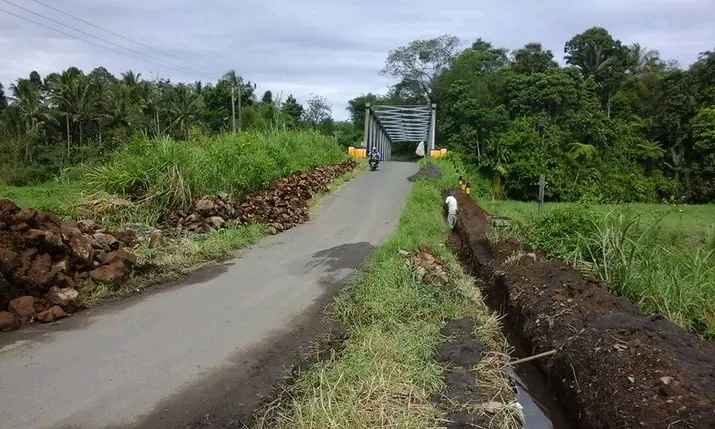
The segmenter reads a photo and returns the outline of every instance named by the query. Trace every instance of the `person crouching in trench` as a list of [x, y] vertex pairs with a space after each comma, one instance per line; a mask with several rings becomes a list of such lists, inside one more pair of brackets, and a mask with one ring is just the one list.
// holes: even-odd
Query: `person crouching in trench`
[[458, 206], [457, 201], [455, 197], [455, 193], [451, 191], [445, 201], [447, 209], [447, 221], [449, 226], [452, 231], [456, 223]]

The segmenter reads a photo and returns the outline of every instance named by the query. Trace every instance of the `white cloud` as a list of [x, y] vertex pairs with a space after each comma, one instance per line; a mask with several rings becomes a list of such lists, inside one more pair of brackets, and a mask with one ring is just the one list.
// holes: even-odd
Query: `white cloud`
[[[3, 54], [0, 81], [6, 85], [36, 69], [42, 75], [75, 65], [88, 71], [100, 64], [116, 74], [130, 69], [148, 78], [158, 74], [176, 81], [215, 80], [231, 68], [259, 85], [259, 93], [267, 89], [286, 98], [291, 93], [302, 102], [312, 93], [323, 95], [332, 103], [334, 117], [341, 119], [348, 117], [345, 109], [348, 100], [362, 93], [384, 91], [389, 82], [377, 74], [390, 50], [416, 39], [433, 37], [449, 33], [471, 41], [480, 36], [496, 45], [515, 49], [530, 41], [540, 41], [561, 60], [564, 42], [576, 34], [596, 25], [605, 27], [616, 37], [627, 43], [639, 42], [651, 49], [657, 49], [665, 59], [678, 59], [684, 66], [692, 63], [701, 51], [712, 49], [715, 38], [715, 9], [711, 0], [636, 0], [632, 1], [600, 0], [584, 3], [563, 0], [538, 2], [523, 0], [490, 1], [444, 0], [437, 2], [422, 0], [309, 1], [256, 0], [199, 2], [187, 0], [41, 0], [46, 4], [184, 60], [162, 57], [174, 67], [159, 62], [157, 52], [133, 44], [27, 0], [8, 0], [58, 21], [143, 53], [140, 59], [124, 56], [92, 46], [0, 12], [0, 50]], [[69, 30], [2, 2], [1, 8], [65, 31]]]

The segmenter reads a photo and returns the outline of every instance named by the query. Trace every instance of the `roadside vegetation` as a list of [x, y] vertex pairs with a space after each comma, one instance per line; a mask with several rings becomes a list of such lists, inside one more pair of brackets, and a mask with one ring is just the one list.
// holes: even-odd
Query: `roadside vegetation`
[[511, 217], [513, 221], [507, 233], [515, 234], [521, 241], [532, 244], [552, 257], [570, 262], [586, 274], [604, 283], [615, 294], [626, 298], [638, 306], [646, 315], [661, 314], [685, 329], [711, 339], [715, 338], [715, 224], [712, 224], [715, 206], [626, 205], [547, 204], [543, 214], [538, 214], [536, 203], [501, 202], [481, 204], [492, 213]]
[[162, 217], [174, 211], [189, 209], [198, 198], [223, 192], [236, 199], [249, 191], [261, 188], [278, 179], [299, 170], [309, 170], [319, 166], [337, 163], [347, 158], [345, 153], [332, 138], [310, 130], [300, 131], [275, 131], [220, 135], [212, 138], [205, 137], [191, 142], [176, 141], [168, 137], [157, 139], [140, 136], [111, 155], [106, 162], [88, 166], [75, 167], [53, 181], [34, 186], [0, 186], [0, 195], [15, 199], [20, 206], [41, 209], [73, 217], [88, 217], [110, 225], [120, 225], [127, 222], [139, 222], [151, 227]]
[[[433, 427], [443, 415], [431, 401], [431, 396], [444, 391], [443, 366], [434, 360], [435, 347], [443, 340], [439, 331], [444, 320], [465, 317], [475, 320], [476, 333], [487, 345], [484, 357], [475, 370], [481, 387], [495, 396], [492, 400], [512, 404], [493, 417], [497, 427], [516, 427], [510, 378], [501, 371], [508, 357], [497, 317], [484, 304], [478, 289], [461, 269], [457, 260], [445, 246], [449, 231], [442, 215], [442, 189], [456, 185], [458, 174], [449, 160], [435, 160], [444, 173], [440, 179], [421, 179], [417, 181], [402, 213], [397, 232], [372, 255], [356, 282], [335, 299], [331, 312], [332, 317], [348, 328], [349, 339], [341, 353], [318, 363], [307, 372], [300, 375], [296, 383], [289, 387], [289, 395], [283, 395], [284, 403], [272, 404], [269, 421], [263, 421], [266, 426], [284, 428], [347, 427]], [[427, 244], [444, 259], [449, 273], [456, 285], [455, 290], [420, 282], [408, 264], [403, 252], [417, 250], [420, 244]]]
[[[38, 185], [18, 186], [0, 185], [0, 196], [12, 199], [20, 206], [54, 213], [64, 217], [99, 221], [106, 227], [119, 230], [128, 227], [140, 233], [140, 238], [144, 238], [171, 214], [181, 210], [190, 212], [195, 201], [202, 197], [223, 194], [232, 199], [239, 199], [248, 192], [261, 189], [272, 182], [297, 171], [308, 171], [320, 166], [336, 164], [346, 159], [347, 155], [334, 138], [313, 130], [257, 131], [197, 138], [189, 141], [178, 141], [169, 137], [153, 139], [141, 134], [109, 156], [105, 161], [68, 168], [55, 179]], [[126, 283], [96, 284], [84, 288], [81, 298], [86, 305], [113, 295], [131, 293], [148, 285], [178, 278], [199, 267], [228, 259], [239, 249], [255, 243], [270, 231], [265, 225], [251, 223], [209, 231], [205, 233], [173, 237], [170, 230], [161, 245], [150, 244], [150, 240], [141, 239], [136, 250], [137, 268]], [[358, 168], [336, 179], [329, 187], [332, 191], [364, 169], [362, 162]], [[311, 205], [318, 204], [324, 193], [314, 196]]]

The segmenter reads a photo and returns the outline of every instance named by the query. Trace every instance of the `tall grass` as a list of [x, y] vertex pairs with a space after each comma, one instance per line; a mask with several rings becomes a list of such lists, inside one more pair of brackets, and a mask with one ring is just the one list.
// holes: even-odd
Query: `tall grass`
[[333, 139], [312, 131], [276, 131], [259, 133], [227, 134], [195, 142], [179, 142], [166, 138], [151, 140], [145, 137], [136, 139], [132, 144], [116, 152], [107, 164], [90, 167], [86, 177], [87, 183], [92, 189], [122, 196], [138, 202], [148, 203], [160, 213], [165, 214], [175, 210], [189, 208], [194, 201], [204, 195], [223, 192], [236, 197], [299, 170], [305, 170], [343, 160], [346, 155]]
[[516, 221], [513, 229], [522, 239], [534, 245], [553, 257], [567, 260], [607, 286], [616, 294], [625, 297], [635, 304], [646, 314], [662, 314], [675, 323], [688, 330], [710, 338], [715, 338], [715, 225], [710, 225], [700, 242], [684, 244], [663, 227], [662, 219], [634, 213], [599, 213], [587, 206], [560, 206], [543, 215], [530, 215]]

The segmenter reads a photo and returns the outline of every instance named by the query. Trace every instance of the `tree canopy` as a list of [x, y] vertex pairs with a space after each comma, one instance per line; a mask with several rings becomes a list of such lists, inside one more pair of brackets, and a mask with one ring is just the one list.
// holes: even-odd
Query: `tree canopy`
[[426, 41], [419, 40], [390, 52], [383, 72], [395, 77], [397, 83], [384, 95], [367, 94], [353, 99], [347, 108], [356, 127], [363, 118], [365, 102], [418, 104], [431, 101], [437, 104], [437, 144], [462, 154], [484, 174], [494, 177], [506, 197], [525, 200], [537, 198], [539, 174], [547, 175], [546, 198], [555, 201], [631, 202], [674, 201], [701, 203], [715, 201], [715, 53], [706, 51], [687, 69], [660, 58], [659, 52], [636, 43], [627, 46], [603, 28], [594, 26], [564, 43], [564, 67], [558, 65], [553, 53], [535, 41], [513, 50], [495, 46], [481, 38], [460, 51], [460, 41], [448, 35]]

